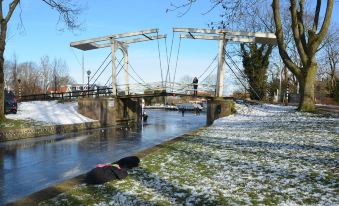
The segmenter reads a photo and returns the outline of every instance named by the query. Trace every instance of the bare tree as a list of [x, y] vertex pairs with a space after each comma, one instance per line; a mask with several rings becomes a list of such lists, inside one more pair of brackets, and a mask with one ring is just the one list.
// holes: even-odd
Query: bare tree
[[[20, 2], [20, 0], [11, 0], [9, 4], [9, 8], [7, 14], [4, 13], [3, 7], [4, 1], [0, 1], [0, 60], [0, 100], [4, 99], [4, 54], [6, 46], [7, 28], [9, 22], [10, 22], [12, 15]], [[59, 20], [65, 23], [66, 28], [73, 30], [79, 28], [78, 20], [78, 16], [81, 10], [81, 8], [76, 5], [72, 0], [40, 0], [50, 6], [50, 8], [55, 9], [59, 14]], [[0, 101], [0, 122], [3, 122], [5, 120], [4, 109], [4, 101]]]
[[34, 62], [25, 62], [17, 65], [17, 78], [21, 80], [21, 91], [22, 95], [34, 94], [41, 93], [42, 89], [40, 85], [41, 83], [40, 81], [41, 79], [39, 70], [37, 66]]
[[[300, 101], [298, 109], [301, 111], [312, 111], [315, 109], [314, 92], [314, 85], [318, 66], [316, 58], [316, 54], [327, 33], [330, 23], [332, 15], [334, 0], [326, 0], [325, 13], [324, 18], [319, 17], [323, 1], [317, 0], [312, 13], [305, 13], [305, 0], [290, 0], [288, 1], [272, 0], [272, 7], [274, 16], [275, 28], [280, 56], [287, 67], [296, 77], [300, 85], [299, 92], [301, 95]], [[242, 16], [247, 14], [247, 8], [257, 5], [265, 1], [251, 2], [253, 1], [231, 0], [210, 0], [212, 7], [212, 9], [220, 5], [225, 11], [222, 17], [227, 21], [236, 17], [238, 20]], [[293, 41], [297, 51], [297, 54], [300, 59], [301, 65], [298, 65], [298, 62], [293, 61], [288, 51], [288, 46], [285, 38], [284, 27], [284, 24], [291, 28], [293, 36]], [[281, 13], [286, 11], [280, 8], [286, 7], [288, 5], [291, 21], [289, 25], [289, 22], [282, 21]], [[181, 5], [186, 8], [190, 8], [196, 0], [187, 0], [188, 3]], [[176, 6], [172, 4], [172, 11], [183, 8], [180, 6]], [[313, 17], [311, 26], [307, 24], [307, 18]]]
[[332, 25], [330, 31], [326, 37], [324, 41], [320, 58], [321, 67], [319, 72], [321, 77], [323, 77], [320, 79], [328, 79], [329, 81], [329, 91], [332, 95], [335, 87], [336, 88], [337, 81], [336, 79], [338, 74], [339, 56], [339, 29], [336, 25]]
[[50, 76], [52, 75], [52, 71], [49, 58], [48, 56], [45, 56], [40, 59], [40, 66], [42, 81], [42, 87], [43, 93], [47, 93], [47, 89], [50, 85]]
[[332, 14], [334, 0], [327, 0], [326, 13], [319, 31], [319, 25], [321, 4], [322, 0], [317, 0], [317, 1], [314, 13], [313, 27], [307, 30], [304, 21], [304, 8], [305, 4], [304, 0], [300, 0], [298, 5], [296, 0], [290, 0], [290, 10], [292, 22], [291, 27], [293, 32], [294, 40], [300, 58], [303, 66], [299, 66], [294, 62], [293, 62], [286, 50], [286, 44], [284, 39], [284, 35], [282, 27], [282, 23], [280, 15], [280, 0], [273, 0], [272, 8], [273, 8], [274, 17], [276, 28], [276, 34], [280, 56], [285, 64], [298, 80], [300, 85], [299, 90], [301, 97], [299, 105], [299, 111], [312, 111], [315, 109], [314, 94], [314, 87], [317, 70], [317, 61], [315, 57], [317, 50], [318, 52], [319, 47], [326, 35], [329, 27]]
[[63, 85], [66, 85], [75, 81], [68, 75], [68, 67], [65, 61], [59, 58], [60, 59], [57, 59], [55, 58], [52, 63], [51, 66], [52, 75], [50, 77], [50, 83], [53, 84], [49, 86], [51, 86], [56, 90]]

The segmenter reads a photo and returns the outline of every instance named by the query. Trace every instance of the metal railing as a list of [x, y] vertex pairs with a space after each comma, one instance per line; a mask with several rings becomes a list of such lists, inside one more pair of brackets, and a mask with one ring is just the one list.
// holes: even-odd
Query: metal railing
[[[159, 94], [174, 93], [179, 95], [181, 94], [186, 95], [193, 94], [194, 90], [194, 85], [197, 85], [198, 87], [197, 91], [211, 94], [211, 96], [215, 94], [215, 85], [204, 84], [182, 83], [167, 83], [168, 87], [164, 87], [164, 85], [161, 81], [148, 84], [127, 84], [117, 85], [117, 96], [136, 95], [142, 95], [146, 94], [150, 95], [155, 94]], [[24, 95], [18, 100], [22, 102], [25, 101], [32, 101], [55, 100], [69, 100], [76, 99], [80, 97], [91, 97], [110, 96], [112, 93], [112, 88], [98, 88], [96, 89], [86, 90], [67, 92], [63, 92], [43, 94], [38, 94]]]

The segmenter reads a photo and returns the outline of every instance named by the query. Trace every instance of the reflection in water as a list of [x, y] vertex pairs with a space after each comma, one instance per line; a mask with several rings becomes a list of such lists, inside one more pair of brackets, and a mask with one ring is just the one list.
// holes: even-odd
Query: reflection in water
[[140, 127], [136, 128], [125, 128], [119, 129], [109, 128], [99, 129], [63, 135], [57, 135], [45, 137], [0, 143], [0, 205], [10, 202], [44, 188], [86, 172], [93, 168], [96, 164], [112, 162], [121, 158], [178, 136], [203, 126], [205, 125], [206, 119], [205, 115], [199, 116], [188, 113], [183, 118], [178, 112], [156, 111], [146, 111], [149, 115], [148, 122]]

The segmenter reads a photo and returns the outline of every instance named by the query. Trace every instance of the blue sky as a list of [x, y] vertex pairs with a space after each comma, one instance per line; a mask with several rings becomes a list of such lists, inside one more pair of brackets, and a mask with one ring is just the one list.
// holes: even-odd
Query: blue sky
[[[11, 58], [15, 53], [18, 58], [19, 62], [29, 61], [38, 62], [42, 56], [47, 55], [51, 58], [62, 58], [67, 62], [71, 76], [78, 82], [82, 83], [82, 72], [80, 62], [83, 53], [85, 58], [85, 70], [95, 71], [110, 51], [109, 49], [100, 49], [91, 51], [83, 52], [69, 46], [70, 42], [101, 36], [120, 33], [136, 31], [151, 28], [159, 28], [160, 32], [168, 35], [167, 43], [169, 49], [172, 36], [172, 27], [190, 27], [207, 28], [207, 24], [211, 21], [218, 19], [219, 10], [217, 9], [205, 15], [201, 14], [209, 8], [210, 3], [206, 0], [197, 2], [187, 14], [182, 17], [178, 17], [176, 12], [172, 12], [166, 13], [166, 9], [169, 8], [171, 1], [167, 0], [132, 0], [116, 1], [98, 0], [94, 1], [84, 0], [77, 0], [85, 4], [86, 8], [83, 14], [80, 18], [84, 25], [84, 31], [73, 33], [69, 31], [60, 32], [56, 24], [58, 20], [57, 12], [50, 9], [41, 1], [25, 0], [21, 4], [21, 10], [17, 9], [9, 26], [8, 38], [6, 47], [5, 58]], [[218, 50], [218, 41], [194, 40], [183, 40], [182, 40], [176, 79], [180, 79], [183, 75], [195, 76], [199, 76], [209, 64], [216, 54]], [[146, 82], [161, 81], [157, 45], [157, 41], [140, 42], [129, 45], [129, 60], [134, 69], [139, 73]], [[160, 40], [161, 53], [162, 57], [162, 65], [165, 70], [166, 66], [165, 44], [164, 40]], [[173, 49], [171, 70], [173, 70], [179, 40], [175, 37]], [[105, 84], [110, 73], [110, 66], [103, 77], [99, 79], [99, 83]], [[17, 29], [18, 25], [20, 11], [23, 22], [23, 29]], [[333, 19], [338, 19], [338, 4], [334, 9], [334, 14]], [[228, 71], [225, 77], [227, 79], [234, 79]], [[118, 81], [123, 84], [121, 74]], [[175, 2], [181, 1], [171, 0]]]

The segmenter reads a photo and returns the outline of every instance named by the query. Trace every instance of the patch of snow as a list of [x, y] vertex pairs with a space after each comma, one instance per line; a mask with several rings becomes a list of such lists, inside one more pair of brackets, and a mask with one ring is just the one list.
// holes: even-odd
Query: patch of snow
[[[187, 136], [179, 141], [158, 150], [143, 157], [141, 166], [128, 171], [129, 177], [124, 180], [105, 184], [96, 191], [106, 197], [99, 199], [97, 205], [218, 205], [339, 205], [337, 187], [338, 189], [338, 141], [339, 137], [338, 132], [339, 118], [330, 117], [319, 114], [303, 113], [297, 112], [295, 107], [290, 107], [271, 105], [247, 105], [237, 104], [237, 113], [233, 115], [217, 120], [212, 126], [202, 129], [198, 132]], [[73, 195], [68, 197], [70, 201], [77, 197]]]
[[56, 101], [33, 101], [31, 102], [23, 102], [18, 104], [18, 109], [17, 114], [9, 114], [5, 117], [9, 119], [20, 120], [31, 120], [51, 125], [54, 124], [60, 125], [67, 124], [73, 124], [97, 121], [86, 117], [82, 115], [77, 112], [77, 106], [78, 108], [77, 102], [73, 102], [59, 103]]

